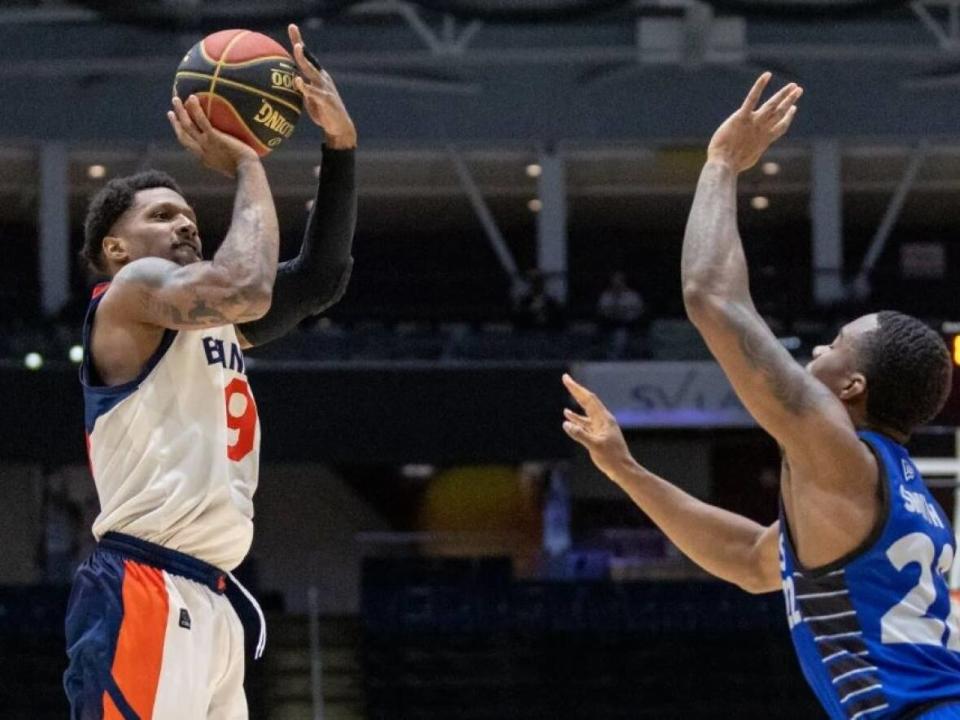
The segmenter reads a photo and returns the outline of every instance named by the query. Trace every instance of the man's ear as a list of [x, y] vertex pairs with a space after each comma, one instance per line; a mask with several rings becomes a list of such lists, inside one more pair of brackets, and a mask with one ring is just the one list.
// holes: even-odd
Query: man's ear
[[129, 248], [126, 240], [120, 237], [107, 235], [102, 242], [102, 249], [104, 258], [108, 264], [123, 265], [130, 261]]
[[840, 391], [840, 399], [846, 401], [854, 400], [865, 394], [867, 389], [867, 382], [865, 376], [861, 373], [853, 373], [847, 377]]

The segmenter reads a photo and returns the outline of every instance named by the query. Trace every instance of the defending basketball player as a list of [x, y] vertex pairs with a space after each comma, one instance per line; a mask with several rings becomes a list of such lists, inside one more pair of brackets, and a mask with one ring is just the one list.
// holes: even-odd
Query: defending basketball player
[[933, 418], [943, 406], [951, 385], [951, 362], [941, 338], [919, 321], [893, 311], [868, 315], [847, 324], [829, 346], [815, 348], [813, 361], [804, 369], [792, 359], [757, 313], [750, 295], [746, 261], [737, 226], [737, 180], [790, 125], [803, 90], [791, 82], [758, 107], [770, 75], [760, 76], [741, 107], [720, 126], [711, 140], [689, 218], [681, 256], [685, 308], [748, 411], [783, 449], [780, 520], [768, 527], [697, 500], [642, 467], [629, 452], [614, 418], [595, 395], [566, 375], [563, 380], [586, 414], [565, 410], [564, 431], [587, 449], [598, 468], [619, 485], [685, 554], [709, 572], [754, 593], [783, 589], [790, 632], [805, 676], [828, 715], [833, 719], [960, 718], [960, 629], [951, 608], [946, 577], [955, 555], [955, 539], [946, 516], [927, 490], [904, 445], [914, 429]]
[[[211, 260], [204, 260], [195, 214], [171, 177], [154, 171], [110, 181], [91, 202], [85, 226], [84, 258], [111, 281], [96, 288], [84, 325], [83, 382], [89, 457], [102, 509], [92, 529], [99, 542], [94, 554], [77, 571], [65, 626], [70, 664], [64, 678], [73, 720], [110, 718], [168, 720], [239, 720], [249, 716], [243, 688], [245, 641], [261, 654], [267, 637], [259, 605], [230, 573], [245, 557], [252, 541], [253, 496], [258, 478], [260, 431], [256, 407], [245, 371], [242, 349], [281, 337], [304, 318], [322, 311], [341, 298], [349, 277], [356, 206], [353, 156], [357, 138], [355, 129], [330, 77], [306, 58], [298, 28], [290, 26], [290, 39], [301, 75], [296, 81], [311, 119], [324, 129], [326, 138], [318, 190], [299, 256], [278, 264], [279, 228], [270, 187], [256, 151], [212, 127], [196, 99], [174, 100], [169, 119], [181, 144], [208, 167], [236, 179], [234, 210], [228, 233]], [[251, 615], [259, 620], [245, 629], [240, 618]]]

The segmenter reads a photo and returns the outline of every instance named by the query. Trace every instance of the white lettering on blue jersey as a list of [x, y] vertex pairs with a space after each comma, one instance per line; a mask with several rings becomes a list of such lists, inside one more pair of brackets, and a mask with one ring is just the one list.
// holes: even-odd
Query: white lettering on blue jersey
[[923, 494], [906, 489], [903, 485], [900, 485], [899, 491], [904, 503], [904, 508], [909, 512], [915, 513], [922, 516], [927, 522], [936, 527], [943, 528], [944, 524], [939, 515]]

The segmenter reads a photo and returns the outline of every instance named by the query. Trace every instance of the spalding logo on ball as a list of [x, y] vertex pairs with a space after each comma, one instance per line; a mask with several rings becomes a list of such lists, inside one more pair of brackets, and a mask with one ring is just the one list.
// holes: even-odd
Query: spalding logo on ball
[[265, 35], [246, 30], [233, 29], [216, 32], [204, 38], [190, 50], [179, 65], [174, 82], [174, 94], [184, 101], [192, 94], [197, 96], [205, 113], [214, 127], [242, 140], [263, 157], [292, 135], [302, 110], [302, 94], [293, 86], [297, 71], [293, 59], [283, 46]]

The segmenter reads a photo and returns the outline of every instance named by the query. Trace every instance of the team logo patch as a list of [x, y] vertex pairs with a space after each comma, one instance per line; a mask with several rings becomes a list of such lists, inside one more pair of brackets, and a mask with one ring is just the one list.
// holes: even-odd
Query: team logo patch
[[181, 608], [179, 615], [179, 626], [189, 630], [191, 627], [191, 619], [187, 609]]
[[916, 476], [916, 472], [913, 465], [909, 460], [905, 459], [901, 459], [901, 463], [904, 476], [906, 481], [910, 481], [914, 480]]

